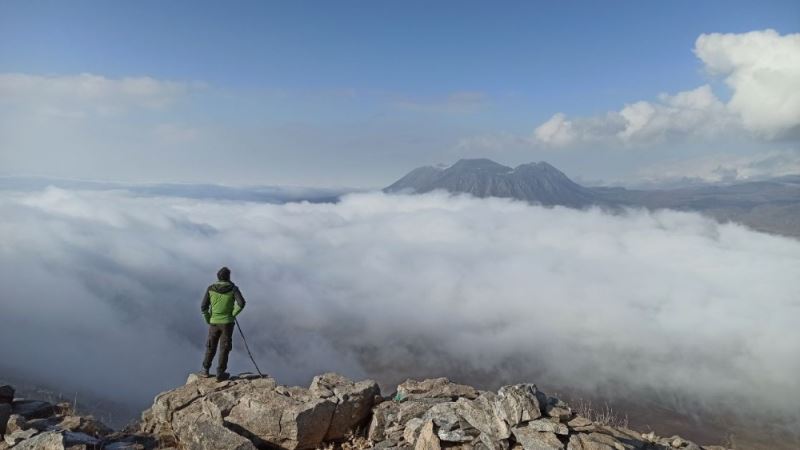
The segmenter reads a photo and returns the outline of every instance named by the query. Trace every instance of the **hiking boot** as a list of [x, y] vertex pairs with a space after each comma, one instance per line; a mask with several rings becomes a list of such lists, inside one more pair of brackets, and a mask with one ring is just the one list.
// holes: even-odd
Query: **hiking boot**
[[200, 371], [199, 375], [205, 378], [211, 377], [210, 376], [209, 369], [205, 368], [204, 368]]
[[219, 372], [218, 374], [217, 372], [216, 379], [218, 381], [223, 381], [227, 380], [230, 376], [229, 373], [225, 372]]

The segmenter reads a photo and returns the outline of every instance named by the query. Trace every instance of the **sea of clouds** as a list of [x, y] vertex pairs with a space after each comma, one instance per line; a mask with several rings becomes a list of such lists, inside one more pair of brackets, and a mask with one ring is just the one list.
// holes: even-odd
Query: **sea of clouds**
[[[694, 213], [630, 211], [615, 216], [596, 209], [545, 208], [502, 199], [481, 199], [437, 193], [415, 196], [362, 193], [346, 195], [337, 203], [267, 203], [142, 195], [126, 190], [79, 190], [51, 187], [37, 191], [0, 191], [0, 316], [0, 364], [35, 380], [145, 406], [156, 393], [182, 383], [187, 373], [200, 368], [206, 330], [199, 308], [202, 295], [220, 266], [229, 265], [249, 304], [239, 318], [260, 366], [283, 383], [305, 383], [312, 375], [329, 370], [381, 380], [386, 391], [406, 377], [437, 376], [494, 387], [503, 382], [533, 381], [545, 386], [592, 390], [622, 389], [629, 394], [645, 393], [682, 402], [763, 414], [797, 414], [800, 391], [800, 241], [756, 232], [735, 224], [720, 224]], [[230, 367], [233, 372], [252, 370], [237, 335]]]

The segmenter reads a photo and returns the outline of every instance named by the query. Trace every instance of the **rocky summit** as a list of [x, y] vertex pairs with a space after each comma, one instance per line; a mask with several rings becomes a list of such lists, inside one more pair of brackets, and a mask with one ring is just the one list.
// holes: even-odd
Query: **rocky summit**
[[599, 422], [580, 416], [561, 400], [547, 395], [532, 384], [505, 385], [496, 392], [483, 391], [445, 379], [408, 380], [397, 387], [394, 395], [383, 397], [376, 382], [370, 380], [355, 382], [337, 374], [328, 373], [315, 377], [308, 388], [280, 386], [273, 378], [243, 374], [222, 382], [191, 375], [185, 385], [158, 395], [139, 423], [121, 432], [114, 432], [93, 418], [76, 415], [66, 404], [52, 405], [45, 402], [17, 399], [10, 402], [5, 439], [0, 444], [0, 449], [87, 450], [91, 449], [130, 450], [168, 449], [213, 450], [284, 449], [290, 450], [324, 449], [359, 450], [363, 449], [466, 450], [623, 450], [646, 449], [724, 450], [718, 446], [701, 446], [677, 436], [665, 438]]

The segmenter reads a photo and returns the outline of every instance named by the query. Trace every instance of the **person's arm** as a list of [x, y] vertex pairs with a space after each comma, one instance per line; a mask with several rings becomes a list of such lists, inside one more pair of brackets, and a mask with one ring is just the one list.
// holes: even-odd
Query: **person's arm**
[[234, 287], [234, 297], [236, 304], [234, 305], [233, 316], [236, 317], [244, 308], [246, 303], [244, 298], [241, 293], [238, 287]]
[[201, 311], [206, 322], [206, 323], [210, 323], [210, 319], [211, 315], [210, 310], [210, 299], [208, 289], [205, 292], [201, 305]]

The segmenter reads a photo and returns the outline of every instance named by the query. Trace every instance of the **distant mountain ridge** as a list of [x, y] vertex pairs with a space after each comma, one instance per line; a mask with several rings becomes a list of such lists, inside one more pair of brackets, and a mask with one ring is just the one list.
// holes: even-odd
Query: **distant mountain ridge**
[[512, 168], [484, 158], [474, 159], [462, 159], [448, 167], [423, 166], [413, 170], [383, 190], [389, 193], [424, 193], [440, 189], [453, 193], [467, 193], [479, 198], [492, 197], [511, 198], [541, 205], [580, 208], [596, 205], [611, 210], [620, 210], [631, 207], [641, 207], [651, 209], [669, 209], [700, 212], [722, 222], [738, 222], [760, 231], [800, 238], [800, 175], [791, 175], [773, 179], [717, 185], [699, 185], [666, 189], [628, 189], [620, 187], [586, 187], [574, 182], [562, 172], [546, 162], [527, 163]]
[[599, 200], [592, 190], [579, 185], [568, 178], [565, 174], [546, 162], [522, 164], [514, 168], [502, 165], [490, 159], [462, 159], [447, 168], [426, 166], [415, 169], [383, 190], [387, 192], [403, 192], [424, 193], [439, 189], [457, 193], [468, 193], [477, 197], [502, 197], [519, 199], [550, 206], [557, 205], [580, 207], [596, 204]]

